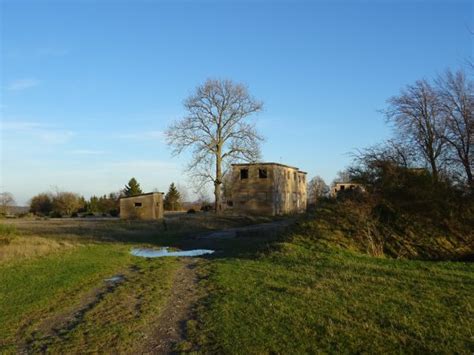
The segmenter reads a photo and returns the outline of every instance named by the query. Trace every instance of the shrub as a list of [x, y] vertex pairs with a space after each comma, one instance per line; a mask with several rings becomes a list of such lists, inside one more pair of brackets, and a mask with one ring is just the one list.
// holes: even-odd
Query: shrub
[[52, 210], [53, 206], [52, 201], [52, 197], [50, 193], [40, 193], [32, 198], [30, 202], [30, 212], [39, 215], [45, 216], [49, 215]]
[[70, 192], [58, 192], [53, 198], [52, 204], [53, 206], [53, 211], [56, 215], [63, 216], [71, 216], [74, 212], [78, 212], [82, 208], [84, 203], [80, 196], [74, 193]]
[[207, 212], [212, 210], [214, 209], [213, 206], [209, 205], [204, 205], [201, 207], [201, 211]]
[[59, 212], [55, 211], [52, 211], [50, 212], [48, 217], [53, 218], [61, 218], [62, 216]]
[[190, 214], [194, 214], [197, 212], [192, 208], [188, 210], [187, 213]]

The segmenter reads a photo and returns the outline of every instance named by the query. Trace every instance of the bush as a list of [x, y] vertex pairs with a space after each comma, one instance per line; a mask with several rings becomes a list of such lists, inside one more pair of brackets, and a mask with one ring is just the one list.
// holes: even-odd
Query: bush
[[52, 211], [50, 212], [48, 217], [53, 218], [62, 218], [62, 217], [61, 213], [60, 213], [56, 211]]
[[194, 214], [197, 212], [192, 208], [188, 210], [187, 213], [190, 214]]
[[53, 206], [52, 201], [52, 195], [49, 193], [40, 193], [32, 198], [30, 202], [30, 212], [35, 214], [38, 215], [45, 216], [49, 215], [52, 210]]
[[204, 205], [202, 206], [201, 207], [201, 211], [208, 212], [214, 209], [213, 206], [209, 205]]
[[[373, 256], [386, 256], [396, 258], [427, 259], [432, 260], [468, 260], [474, 256], [474, 200], [467, 198], [460, 198], [442, 202], [437, 199], [435, 206], [430, 206], [422, 201], [416, 200], [412, 194], [410, 199], [402, 200], [400, 196], [388, 198], [377, 193], [369, 192], [362, 198], [345, 193], [343, 198], [339, 198], [332, 201], [321, 201], [316, 205], [316, 210], [309, 213], [308, 218], [303, 224], [300, 234], [315, 242], [323, 241], [338, 245], [344, 248], [366, 253]], [[458, 206], [451, 205], [456, 199]]]
[[74, 193], [70, 192], [58, 192], [53, 198], [52, 204], [53, 206], [53, 211], [56, 215], [63, 216], [70, 216], [74, 213], [79, 211], [83, 207], [84, 203], [80, 196]]
[[18, 214], [18, 217], [21, 218], [33, 218], [34, 216], [34, 214], [30, 212], [26, 212], [28, 213], [22, 213]]

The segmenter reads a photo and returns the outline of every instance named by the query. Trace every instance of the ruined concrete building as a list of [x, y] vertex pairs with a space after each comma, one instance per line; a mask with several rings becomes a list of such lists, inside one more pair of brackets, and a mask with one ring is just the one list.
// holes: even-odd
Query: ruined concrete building
[[301, 171], [297, 168], [277, 163], [257, 163], [253, 164], [232, 164], [231, 191], [231, 196], [227, 203], [228, 207], [233, 209], [237, 213], [247, 213], [265, 215], [279, 215], [293, 213], [300, 213], [306, 210], [307, 201], [306, 180], [306, 172]]
[[331, 193], [332, 196], [337, 196], [337, 195], [339, 191], [356, 190], [363, 192], [365, 192], [365, 188], [361, 184], [352, 182], [336, 182], [333, 187]]
[[128, 197], [122, 197], [120, 200], [120, 218], [125, 219], [134, 219], [151, 220], [162, 219], [164, 214], [163, 203], [163, 193], [159, 192], [155, 192], [151, 193], [147, 193]]

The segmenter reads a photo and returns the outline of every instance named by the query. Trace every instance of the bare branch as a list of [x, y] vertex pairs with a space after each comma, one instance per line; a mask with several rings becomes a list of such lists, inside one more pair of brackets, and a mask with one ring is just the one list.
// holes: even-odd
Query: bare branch
[[443, 163], [443, 155], [446, 142], [445, 136], [446, 128], [445, 122], [442, 118], [442, 110], [440, 102], [436, 92], [426, 80], [421, 80], [412, 85], [408, 85], [400, 94], [389, 99], [388, 102], [390, 106], [385, 112], [387, 119], [394, 123], [399, 139], [404, 145], [412, 147], [416, 151], [421, 152], [420, 157], [431, 169], [434, 179], [437, 180]]

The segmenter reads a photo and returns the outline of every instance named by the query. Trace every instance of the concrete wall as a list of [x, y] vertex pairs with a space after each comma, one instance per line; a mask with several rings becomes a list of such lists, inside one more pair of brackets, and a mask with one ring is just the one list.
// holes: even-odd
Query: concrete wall
[[[278, 215], [305, 212], [307, 203], [306, 182], [306, 173], [302, 172], [297, 168], [275, 163], [262, 163], [260, 164], [235, 164], [232, 168], [232, 192], [231, 197], [232, 209], [238, 213], [247, 213], [263, 215]], [[248, 170], [248, 178], [242, 178], [241, 170]]]
[[124, 197], [120, 199], [120, 218], [125, 219], [131, 219], [154, 220], [163, 218], [163, 193], [149, 193], [130, 197]]

